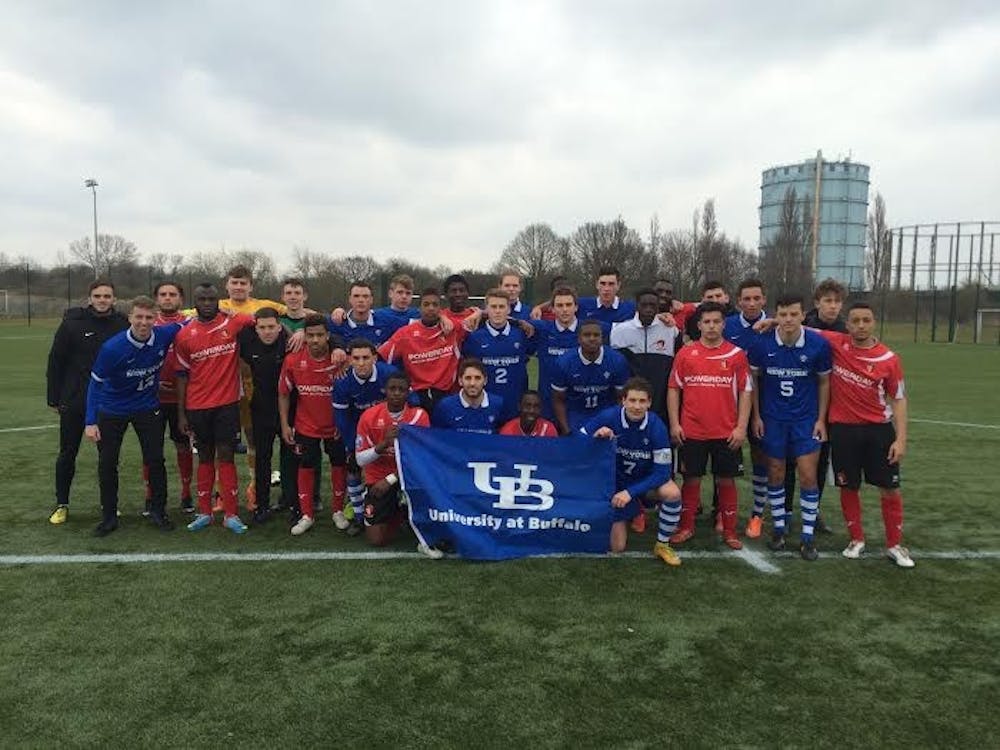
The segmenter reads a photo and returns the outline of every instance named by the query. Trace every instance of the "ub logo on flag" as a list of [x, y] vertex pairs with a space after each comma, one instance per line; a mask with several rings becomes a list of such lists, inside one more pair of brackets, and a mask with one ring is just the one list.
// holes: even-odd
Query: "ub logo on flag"
[[[554, 503], [553, 493], [554, 485], [551, 481], [533, 477], [533, 472], [538, 469], [538, 465], [514, 464], [513, 469], [520, 472], [520, 476], [500, 475], [491, 475], [497, 464], [486, 462], [468, 462], [467, 467], [473, 469], [475, 487], [485, 494], [498, 496], [492, 507], [504, 510], [520, 510], [543, 511], [550, 509]], [[518, 502], [517, 498], [534, 499], [527, 502]]]

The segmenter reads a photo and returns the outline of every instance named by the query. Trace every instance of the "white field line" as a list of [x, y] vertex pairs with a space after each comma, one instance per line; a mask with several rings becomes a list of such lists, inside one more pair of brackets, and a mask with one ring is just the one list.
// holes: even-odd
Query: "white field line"
[[8, 428], [4, 428], [0, 429], [0, 433], [11, 433], [29, 431], [33, 431], [57, 428], [59, 424], [48, 424], [46, 425], [31, 426]]
[[1000, 430], [1000, 425], [961, 422], [951, 421], [935, 420], [916, 418], [910, 418], [909, 421], [915, 423], [962, 427], [983, 429]]

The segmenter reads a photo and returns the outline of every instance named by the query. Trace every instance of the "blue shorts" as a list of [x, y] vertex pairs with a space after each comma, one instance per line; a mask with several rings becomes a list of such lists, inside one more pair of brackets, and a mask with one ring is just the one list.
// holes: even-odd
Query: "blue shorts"
[[819, 450], [822, 444], [813, 436], [815, 421], [791, 421], [773, 420], [764, 419], [764, 435], [760, 442], [761, 449], [769, 457], [781, 460], [803, 456]]
[[642, 512], [642, 507], [639, 498], [633, 497], [628, 504], [620, 508], [612, 508], [613, 515], [612, 520], [613, 523], [626, 521], [630, 521]]

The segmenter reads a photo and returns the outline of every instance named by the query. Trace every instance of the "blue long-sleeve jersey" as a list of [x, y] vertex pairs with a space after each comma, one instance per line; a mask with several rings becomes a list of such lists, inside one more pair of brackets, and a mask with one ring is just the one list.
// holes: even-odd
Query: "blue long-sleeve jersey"
[[651, 410], [641, 422], [634, 422], [628, 418], [625, 408], [615, 406], [601, 411], [580, 430], [590, 437], [602, 427], [608, 427], [615, 434], [616, 454], [616, 491], [627, 490], [633, 498], [640, 498], [646, 493], [659, 487], [671, 479], [671, 457], [669, 433], [664, 422]]
[[486, 368], [489, 392], [498, 395], [503, 401], [504, 407], [500, 418], [505, 422], [517, 415], [521, 396], [528, 386], [527, 362], [534, 349], [534, 342], [526, 337], [520, 329], [508, 322], [502, 330], [494, 329], [489, 323], [469, 334], [462, 347], [463, 356], [480, 359]]
[[332, 396], [335, 421], [348, 452], [354, 450], [357, 424], [362, 413], [367, 409], [384, 401], [386, 397], [385, 385], [389, 375], [398, 371], [395, 366], [382, 362], [376, 362], [371, 376], [365, 380], [360, 380], [351, 367], [344, 376], [335, 381]]

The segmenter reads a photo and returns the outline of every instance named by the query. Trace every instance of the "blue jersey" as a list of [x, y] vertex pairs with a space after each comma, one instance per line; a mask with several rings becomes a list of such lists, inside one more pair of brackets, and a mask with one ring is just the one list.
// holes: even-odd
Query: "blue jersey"
[[832, 368], [830, 347], [819, 333], [803, 328], [797, 341], [790, 346], [782, 344], [777, 331], [757, 340], [748, 353], [751, 367], [759, 377], [761, 417], [766, 420], [816, 422], [819, 410], [818, 387], [819, 376], [829, 373]]
[[397, 372], [397, 367], [383, 362], [377, 362], [369, 379], [363, 381], [358, 378], [353, 369], [349, 368], [346, 374], [335, 381], [332, 396], [335, 421], [345, 445], [350, 452], [355, 444], [357, 423], [363, 411], [385, 400], [385, 384], [390, 374]]
[[583, 320], [594, 319], [600, 323], [604, 336], [604, 341], [608, 341], [613, 324], [622, 322], [632, 319], [636, 314], [636, 309], [633, 302], [616, 297], [610, 306], [600, 305], [598, 297], [581, 297], [578, 301], [578, 319]]
[[543, 416], [549, 419], [553, 419], [552, 405], [552, 390], [551, 386], [556, 370], [558, 359], [568, 351], [573, 350], [578, 346], [578, 321], [574, 320], [569, 326], [564, 328], [556, 321], [539, 320], [531, 322], [535, 329], [534, 338], [538, 363], [538, 388], [543, 404]]
[[385, 316], [373, 310], [369, 315], [368, 320], [360, 323], [356, 322], [350, 317], [350, 313], [346, 314], [342, 324], [336, 325], [331, 319], [328, 323], [328, 329], [331, 334], [341, 336], [346, 344], [354, 339], [361, 338], [367, 339], [377, 346], [383, 343], [399, 328], [403, 325], [396, 317]]
[[528, 339], [520, 329], [508, 322], [504, 329], [498, 331], [488, 323], [467, 336], [462, 347], [463, 356], [476, 358], [482, 361], [487, 370], [488, 386], [491, 393], [501, 397], [504, 403], [504, 409], [501, 416], [505, 422], [517, 415], [521, 396], [528, 386], [527, 362], [534, 349], [534, 342]]
[[179, 322], [162, 326], [154, 326], [150, 338], [143, 342], [136, 340], [129, 329], [114, 335], [102, 345], [91, 371], [91, 380], [87, 395], [86, 424], [96, 424], [100, 414], [123, 417], [159, 408], [159, 375], [169, 349], [182, 326]]
[[520, 300], [510, 306], [510, 318], [532, 322], [530, 319], [531, 313], [531, 306]]
[[435, 405], [432, 418], [432, 427], [459, 431], [489, 434], [496, 433], [503, 424], [500, 414], [503, 407], [503, 399], [489, 392], [484, 393], [483, 401], [479, 407], [472, 407], [466, 400], [462, 392], [444, 398]]
[[376, 315], [386, 319], [395, 319], [398, 324], [397, 328], [409, 323], [410, 321], [420, 319], [420, 311], [415, 307], [411, 306], [401, 311], [389, 306], [378, 308], [374, 311]]
[[551, 388], [565, 393], [567, 413], [570, 430], [575, 431], [600, 411], [617, 403], [620, 391], [630, 376], [628, 364], [622, 355], [607, 346], [603, 346], [596, 360], [592, 362], [585, 359], [579, 347], [564, 354], [559, 358]]
[[627, 490], [633, 498], [640, 498], [648, 492], [657, 488], [671, 479], [671, 457], [669, 433], [663, 420], [650, 410], [642, 421], [634, 422], [628, 418], [624, 407], [616, 406], [603, 410], [587, 422], [580, 430], [589, 437], [602, 427], [608, 427], [615, 434], [616, 454], [616, 491]]
[[735, 345], [748, 352], [755, 342], [764, 336], [770, 335], [770, 332], [757, 332], [753, 330], [753, 325], [766, 317], [765, 313], [753, 321], [749, 321], [740, 313], [736, 313], [725, 318], [723, 337]]

